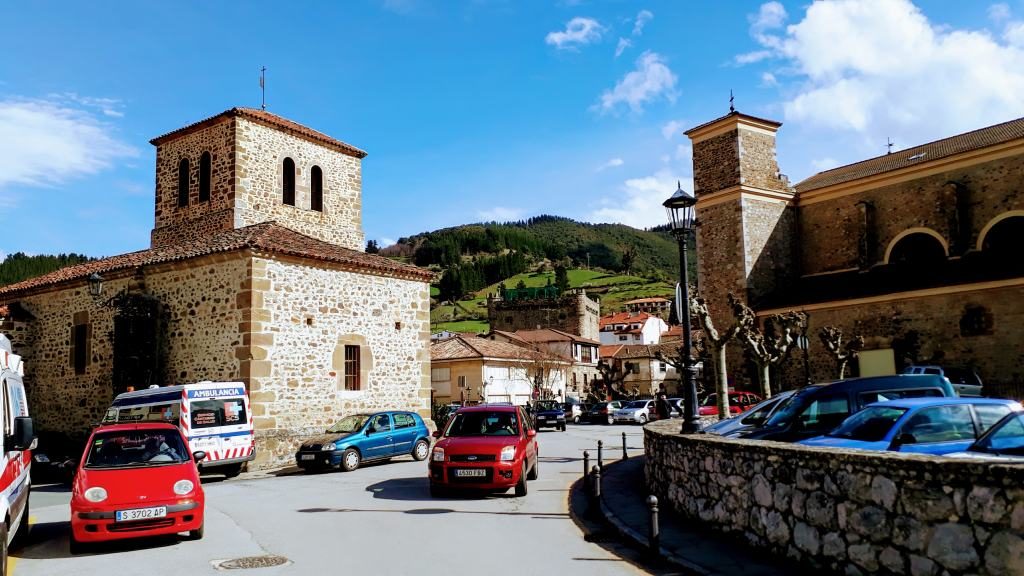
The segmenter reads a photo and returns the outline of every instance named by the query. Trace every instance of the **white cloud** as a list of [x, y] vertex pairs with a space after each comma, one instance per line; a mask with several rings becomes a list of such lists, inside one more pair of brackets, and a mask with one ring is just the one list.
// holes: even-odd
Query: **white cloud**
[[792, 79], [783, 92], [792, 95], [782, 105], [785, 119], [812, 130], [847, 131], [864, 141], [897, 134], [902, 142], [924, 142], [1024, 115], [1024, 51], [1012, 44], [1002, 43], [987, 32], [935, 27], [910, 0], [840, 0], [810, 4], [803, 19], [774, 34], [768, 32], [785, 22], [785, 11], [773, 2], [762, 6], [758, 15], [751, 18], [751, 34], [776, 57], [783, 59], [787, 77]]
[[623, 160], [624, 159], [617, 157], [610, 159], [599, 167], [598, 167], [597, 171], [602, 171], [608, 168], [619, 167], [625, 164]]
[[111, 166], [115, 159], [138, 156], [138, 150], [121, 142], [114, 136], [112, 127], [98, 118], [95, 113], [71, 102], [51, 98], [47, 99], [14, 99], [0, 100], [0, 187], [11, 184], [34, 185], [55, 185], [77, 177], [94, 174]]
[[568, 22], [564, 31], [551, 32], [547, 34], [545, 40], [547, 44], [554, 45], [558, 49], [576, 50], [580, 46], [585, 45], [599, 41], [604, 31], [604, 27], [600, 25], [598, 21], [590, 18], [580, 17], [575, 17]]
[[671, 120], [662, 126], [661, 130], [663, 137], [667, 140], [671, 139], [681, 133], [682, 129], [686, 126], [683, 121], [677, 120]]
[[638, 36], [642, 35], [645, 25], [653, 19], [653, 13], [645, 9], [640, 11], [637, 15], [634, 23], [634, 27], [632, 33], [633, 36]]
[[689, 142], [677, 145], [675, 152], [675, 158], [682, 161], [687, 162], [692, 159], [692, 146]]
[[999, 23], [1008, 20], [1011, 16], [1011, 11], [1009, 5], [1005, 3], [998, 3], [996, 4], [990, 5], [987, 11], [989, 18], [995, 22]]
[[615, 57], [618, 58], [628, 47], [632, 46], [632, 41], [626, 38], [619, 37], [618, 42], [615, 53]]
[[503, 222], [521, 220], [524, 214], [524, 210], [517, 208], [513, 208], [496, 206], [490, 209], [477, 212], [477, 216], [481, 221], [488, 222]]
[[620, 223], [639, 228], [646, 228], [666, 224], [666, 216], [662, 203], [673, 194], [679, 180], [684, 188], [692, 191], [692, 179], [678, 177], [670, 170], [665, 168], [650, 176], [625, 180], [621, 188], [621, 195], [614, 198], [604, 198], [600, 201], [601, 207], [593, 211], [584, 218], [588, 221], [598, 223], [607, 222]]
[[634, 112], [642, 112], [644, 105], [660, 98], [674, 102], [677, 96], [676, 87], [677, 77], [665, 63], [664, 58], [659, 54], [648, 51], [641, 55], [636, 62], [636, 69], [626, 74], [611, 90], [607, 90], [601, 95], [599, 103], [593, 107], [603, 113], [612, 112], [620, 104], [626, 104]]
[[778, 81], [776, 77], [773, 73], [769, 72], [764, 72], [761, 76], [761, 85], [768, 87], [773, 87], [778, 85]]
[[1004, 39], [1011, 45], [1024, 50], [1024, 21], [1015, 21], [1007, 24], [1003, 35]]
[[759, 62], [772, 56], [773, 52], [769, 50], [758, 50], [745, 53], [739, 54], [734, 57], [735, 62], [740, 65], [744, 65]]
[[391, 238], [385, 237], [381, 237], [378, 242], [378, 246], [382, 248], [392, 246], [396, 244], [396, 240]]
[[839, 166], [839, 162], [833, 158], [829, 157], [823, 157], [825, 158], [815, 159], [811, 161], [811, 164], [814, 169], [819, 172], [831, 169]]

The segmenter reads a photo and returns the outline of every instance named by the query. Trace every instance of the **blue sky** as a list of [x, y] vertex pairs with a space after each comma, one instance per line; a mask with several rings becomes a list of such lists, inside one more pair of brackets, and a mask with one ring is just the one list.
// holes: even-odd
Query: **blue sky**
[[3, 3], [0, 11], [0, 201], [6, 227], [0, 252], [115, 254], [147, 247], [153, 220], [154, 150], [150, 138], [235, 106], [259, 106], [258, 67], [267, 66], [267, 109], [369, 151], [363, 165], [364, 230], [382, 244], [413, 233], [474, 221], [515, 219], [543, 213], [651, 227], [664, 221], [659, 203], [673, 192], [677, 179], [690, 186], [690, 148], [682, 131], [726, 113], [730, 88], [740, 111], [785, 122], [778, 139], [780, 168], [795, 182], [818, 171], [884, 153], [887, 137], [898, 149], [1024, 115], [1024, 0], [992, 3], [894, 0], [770, 2], [411, 0], [354, 0], [342, 2], [110, 2], [90, 5], [74, 2]]

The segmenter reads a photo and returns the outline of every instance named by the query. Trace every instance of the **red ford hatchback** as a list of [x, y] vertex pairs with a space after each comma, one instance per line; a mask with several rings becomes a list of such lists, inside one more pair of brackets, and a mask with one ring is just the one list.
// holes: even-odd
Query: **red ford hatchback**
[[449, 489], [462, 489], [503, 491], [514, 486], [516, 496], [525, 496], [527, 492], [527, 481], [538, 478], [538, 449], [535, 430], [530, 419], [520, 406], [485, 404], [476, 406], [460, 408], [448, 421], [443, 429], [433, 433], [439, 439], [433, 450], [429, 465], [430, 490], [433, 496], [441, 495]]
[[88, 441], [74, 480], [71, 503], [71, 553], [80, 552], [83, 544], [111, 540], [187, 532], [192, 539], [202, 538], [204, 530], [204, 495], [195, 463], [205, 457], [204, 452], [188, 453], [187, 443], [177, 427], [166, 423], [138, 423], [96, 427]]

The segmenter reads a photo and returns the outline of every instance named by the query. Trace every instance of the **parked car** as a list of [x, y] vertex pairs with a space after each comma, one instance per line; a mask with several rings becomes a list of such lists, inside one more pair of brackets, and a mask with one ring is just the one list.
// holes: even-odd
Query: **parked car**
[[736, 437], [765, 423], [777, 410], [786, 405], [795, 392], [794, 390], [789, 390], [777, 394], [752, 407], [746, 412], [730, 418], [716, 422], [705, 428], [703, 432], [729, 437]]
[[670, 415], [671, 418], [679, 418], [683, 416], [684, 410], [683, 401], [685, 400], [682, 398], [668, 398], [667, 400], [669, 404], [671, 410]]
[[73, 554], [81, 552], [84, 545], [102, 541], [187, 532], [191, 539], [203, 538], [205, 499], [196, 464], [206, 456], [201, 450], [189, 455], [187, 442], [179, 428], [169, 423], [153, 422], [149, 423], [105, 425], [93, 430], [79, 464], [73, 484], [70, 506], [71, 529], [70, 549]]
[[587, 405], [573, 402], [567, 402], [563, 404], [563, 409], [565, 413], [566, 421], [570, 421], [576, 424], [581, 422], [585, 413], [591, 408]]
[[591, 423], [610, 424], [614, 423], [614, 411], [622, 407], [623, 403], [619, 401], [611, 401], [607, 402], [600, 402], [593, 405], [585, 415], [587, 422]]
[[306, 472], [338, 466], [345, 471], [352, 471], [358, 468], [362, 462], [387, 459], [410, 454], [415, 460], [422, 461], [429, 457], [430, 443], [430, 433], [419, 415], [413, 412], [389, 411], [346, 416], [327, 429], [325, 434], [304, 441], [295, 455], [296, 464]]
[[930, 454], [939, 455], [962, 451], [975, 442], [980, 435], [1006, 415], [1022, 408], [1019, 403], [1009, 400], [974, 398], [908, 398], [875, 403], [850, 416], [839, 427], [825, 435], [801, 441], [800, 444], [811, 446]]
[[541, 400], [534, 403], [534, 422], [535, 426], [538, 430], [545, 427], [551, 427], [564, 432], [566, 429], [566, 414], [561, 404], [553, 400]]
[[439, 439], [433, 449], [428, 468], [431, 495], [436, 497], [454, 489], [501, 491], [514, 487], [516, 497], [526, 496], [528, 491], [527, 481], [538, 478], [538, 448], [535, 429], [523, 408], [518, 406], [481, 404], [476, 406], [461, 408], [449, 421], [444, 428], [433, 433]]
[[952, 397], [957, 396], [947, 379], [937, 375], [895, 375], [846, 379], [828, 384], [809, 385], [796, 391], [788, 403], [773, 414], [765, 423], [742, 434], [741, 438], [794, 442], [822, 435], [837, 427], [852, 414], [875, 402], [904, 398], [923, 397]]
[[638, 423], [642, 425], [653, 419], [652, 415], [655, 409], [654, 400], [636, 400], [627, 403], [621, 408], [615, 410], [613, 414], [614, 422]]
[[[730, 414], [741, 414], [763, 400], [759, 395], [753, 393], [742, 391], [731, 391], [728, 393]], [[706, 397], [704, 401], [699, 407], [699, 415], [703, 416], [718, 415], [717, 397], [717, 393], [711, 393]]]
[[984, 458], [1006, 460], [1016, 462], [1024, 462], [1024, 412], [1016, 412], [1006, 416], [990, 428], [974, 443], [964, 451], [947, 454], [947, 456], [963, 458]]
[[942, 376], [949, 380], [957, 394], [964, 397], [983, 397], [983, 384], [977, 373], [971, 368], [931, 365], [914, 365], [904, 369], [904, 374], [934, 374]]

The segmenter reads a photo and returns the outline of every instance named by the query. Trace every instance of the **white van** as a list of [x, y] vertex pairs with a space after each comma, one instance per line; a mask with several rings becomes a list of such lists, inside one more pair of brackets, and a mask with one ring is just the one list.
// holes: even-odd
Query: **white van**
[[6, 519], [0, 523], [0, 562], [6, 567], [9, 546], [19, 546], [25, 543], [29, 529], [29, 513], [31, 450], [35, 448], [35, 440], [23, 382], [24, 367], [21, 357], [13, 353], [11, 342], [5, 335], [0, 334], [0, 415], [0, 447], [0, 518]]
[[255, 445], [252, 425], [249, 415], [249, 399], [243, 383], [239, 382], [205, 382], [152, 388], [119, 394], [103, 419], [103, 423], [118, 423], [148, 421], [166, 421], [178, 425], [187, 438], [191, 452], [204, 451], [207, 457], [200, 463], [201, 470], [221, 473], [233, 478], [239, 474], [244, 463], [255, 457]]

